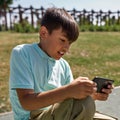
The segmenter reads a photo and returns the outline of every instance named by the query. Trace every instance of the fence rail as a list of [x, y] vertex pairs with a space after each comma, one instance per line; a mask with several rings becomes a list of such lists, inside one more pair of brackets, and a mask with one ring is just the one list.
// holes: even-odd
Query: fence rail
[[[39, 8], [35, 8], [31, 6], [29, 8], [25, 8], [19, 5], [17, 6], [19, 7], [10, 7], [6, 10], [2, 9], [0, 9], [0, 29], [1, 31], [3, 27], [6, 30], [11, 29], [11, 31], [14, 27], [15, 22], [16, 23], [20, 23], [24, 20], [28, 21], [33, 27], [35, 27], [39, 24], [42, 17], [45, 11], [45, 8], [41, 7]], [[113, 12], [109, 10], [107, 11], [98, 10], [100, 11], [93, 11], [95, 10], [88, 11], [84, 9], [80, 11], [81, 10], [72, 9], [74, 10], [67, 10], [74, 18], [78, 23], [78, 24], [83, 25], [91, 25], [102, 26], [106, 25], [110, 26], [115, 25], [120, 25], [120, 10], [115, 11]]]

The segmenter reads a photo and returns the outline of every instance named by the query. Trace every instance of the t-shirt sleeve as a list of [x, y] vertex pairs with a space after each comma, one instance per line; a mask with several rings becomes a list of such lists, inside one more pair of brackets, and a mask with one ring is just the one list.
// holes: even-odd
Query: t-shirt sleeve
[[70, 66], [67, 61], [63, 61], [65, 62], [65, 67], [66, 65], [65, 69], [66, 73], [65, 71], [66, 76], [66, 80], [65, 84], [68, 84], [72, 82], [73, 80], [73, 76]]
[[31, 70], [29, 58], [28, 54], [20, 47], [16, 47], [18, 48], [15, 48], [12, 50], [10, 62], [10, 88], [13, 89], [20, 88], [33, 89], [34, 87], [34, 83], [33, 76]]
[[70, 67], [69, 65], [67, 72], [67, 82], [66, 80], [67, 84], [72, 82], [73, 80], [73, 75]]

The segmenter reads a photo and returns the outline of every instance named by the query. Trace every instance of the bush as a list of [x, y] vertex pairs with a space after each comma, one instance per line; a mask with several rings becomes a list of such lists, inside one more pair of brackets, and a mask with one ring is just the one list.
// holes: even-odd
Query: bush
[[92, 32], [94, 32], [95, 31], [95, 27], [92, 25], [90, 25], [88, 30]]
[[111, 31], [116, 31], [114, 32], [120, 31], [120, 26], [115, 25], [111, 27]]
[[[92, 32], [97, 31], [101, 32], [106, 31], [116, 31], [114, 32], [120, 31], [120, 25], [112, 25], [110, 26], [106, 24], [107, 25], [100, 26], [91, 24], [91, 25], [88, 24], [84, 25], [80, 25], [78, 22], [79, 26], [79, 29], [81, 32], [90, 31]], [[38, 32], [40, 27], [40, 22], [35, 29], [28, 21], [24, 20], [23, 19], [22, 23], [18, 23], [14, 24], [14, 31], [16, 32], [25, 33], [29, 33]], [[2, 29], [3, 31], [3, 28]]]
[[14, 26], [14, 30], [15, 32], [26, 33], [32, 33], [37, 31], [37, 29], [33, 28], [33, 26], [25, 20], [24, 20], [20, 23], [15, 23]]
[[23, 30], [22, 25], [18, 23], [14, 24], [14, 29], [12, 29], [16, 32], [21, 32], [22, 34]]
[[100, 32], [104, 31], [104, 26], [96, 26], [96, 31], [100, 31]]

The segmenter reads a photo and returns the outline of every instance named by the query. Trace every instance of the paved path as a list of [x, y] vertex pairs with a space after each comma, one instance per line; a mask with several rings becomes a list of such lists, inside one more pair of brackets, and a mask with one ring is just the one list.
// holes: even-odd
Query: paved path
[[[96, 107], [97, 111], [110, 115], [114, 116], [115, 117], [119, 119], [117, 120], [120, 120], [120, 86], [118, 87], [116, 87], [113, 91], [111, 95], [110, 95], [108, 100], [106, 101], [96, 101]], [[0, 114], [0, 120], [13, 120], [13, 113], [11, 112], [6, 113]]]
[[103, 113], [114, 116], [115, 117], [119, 119], [117, 120], [120, 120], [120, 86], [118, 87], [116, 87], [113, 91], [111, 95], [110, 93], [109, 99], [106, 101], [96, 101], [96, 106], [97, 110]]

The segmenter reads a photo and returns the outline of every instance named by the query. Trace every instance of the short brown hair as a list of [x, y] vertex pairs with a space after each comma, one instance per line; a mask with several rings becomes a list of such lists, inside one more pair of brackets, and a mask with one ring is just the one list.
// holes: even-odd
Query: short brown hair
[[48, 30], [50, 34], [51, 34], [53, 30], [57, 29], [62, 28], [63, 32], [65, 32], [66, 36], [67, 37], [69, 41], [73, 42], [74, 41], [78, 38], [79, 34], [79, 28], [77, 23], [71, 15], [69, 14], [68, 13], [65, 9], [63, 9], [52, 7], [54, 8], [48, 8], [45, 13], [41, 21], [41, 26], [45, 26]]

